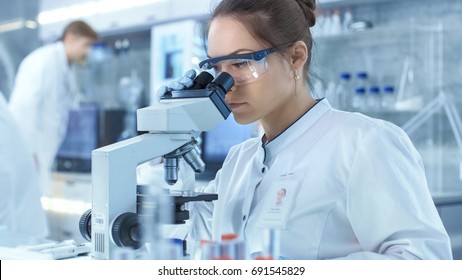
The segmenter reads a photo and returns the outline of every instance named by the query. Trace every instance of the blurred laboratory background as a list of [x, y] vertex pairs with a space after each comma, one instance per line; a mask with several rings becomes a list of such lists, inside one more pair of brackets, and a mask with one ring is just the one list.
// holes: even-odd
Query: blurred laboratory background
[[[65, 139], [55, 159], [52, 185], [44, 191], [41, 202], [46, 211], [53, 240], [82, 240], [78, 224], [82, 213], [91, 208], [91, 150], [137, 135], [135, 110], [149, 105], [157, 89], [196, 65], [207, 56], [202, 45], [201, 25], [216, 0], [44, 0], [36, 1], [24, 0], [12, 1], [0, 0], [0, 91], [9, 99], [19, 64], [26, 55], [36, 48], [59, 39], [65, 25], [72, 20], [81, 19], [90, 24], [98, 33], [100, 40], [93, 45], [89, 59], [76, 67], [80, 106], [72, 110]], [[319, 0], [317, 22], [312, 31], [314, 38], [311, 89], [316, 98], [326, 97], [334, 108], [359, 112], [397, 124], [407, 132], [422, 157], [430, 190], [451, 239], [454, 258], [462, 260], [462, 124], [460, 116], [462, 112], [462, 60], [459, 53], [462, 48], [462, 0]], [[200, 183], [210, 180], [219, 168], [230, 146], [259, 134], [257, 125], [240, 126], [230, 119], [217, 128], [202, 135], [202, 154], [208, 170], [198, 177]]]

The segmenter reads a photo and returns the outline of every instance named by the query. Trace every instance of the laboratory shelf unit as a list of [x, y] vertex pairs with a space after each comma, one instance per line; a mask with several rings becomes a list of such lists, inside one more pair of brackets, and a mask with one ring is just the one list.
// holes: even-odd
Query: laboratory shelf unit
[[[315, 74], [312, 83], [313, 94], [317, 97], [326, 97], [334, 107], [344, 110], [360, 112], [369, 116], [389, 121], [403, 128], [408, 134], [421, 156], [423, 161], [431, 194], [452, 193], [462, 193], [462, 123], [460, 119], [461, 100], [453, 90], [445, 90], [444, 69], [445, 58], [444, 39], [454, 32], [444, 28], [440, 22], [432, 25], [418, 23], [410, 20], [408, 25], [392, 26], [381, 26], [366, 30], [335, 35], [315, 37], [312, 55], [311, 71]], [[370, 87], [378, 87], [382, 91], [379, 98], [383, 98], [383, 90], [385, 86], [392, 86], [394, 90], [393, 106], [372, 108], [368, 99], [372, 98], [369, 92]], [[362, 95], [364, 103], [362, 107], [352, 108], [352, 99], [358, 86], [356, 74], [361, 72], [367, 73], [366, 94]], [[338, 94], [339, 77], [341, 73], [350, 73], [349, 85], [342, 92], [347, 95], [347, 102], [342, 104], [335, 101]]]

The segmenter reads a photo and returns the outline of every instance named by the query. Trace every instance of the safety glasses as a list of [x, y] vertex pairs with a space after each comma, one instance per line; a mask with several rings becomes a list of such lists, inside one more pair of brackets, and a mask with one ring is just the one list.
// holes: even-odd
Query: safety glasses
[[[252, 82], [268, 71], [268, 65], [266, 57], [270, 54], [281, 49], [282, 48], [274, 48], [274, 47], [250, 53], [222, 56], [208, 59], [199, 63], [200, 70], [212, 70], [212, 75], [216, 75], [222, 72], [228, 72], [234, 79], [234, 85], [244, 85]], [[282, 47], [283, 48], [289, 47], [291, 43]]]

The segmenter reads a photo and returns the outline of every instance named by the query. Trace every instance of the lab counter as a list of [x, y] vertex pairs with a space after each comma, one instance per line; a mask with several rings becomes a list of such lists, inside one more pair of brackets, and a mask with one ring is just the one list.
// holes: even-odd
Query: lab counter
[[50, 243], [51, 241], [47, 239], [35, 237], [15, 232], [10, 231], [4, 227], [0, 227], [0, 260], [11, 259], [49, 259], [47, 256], [40, 253], [27, 250], [27, 247], [40, 244]]
[[50, 242], [50, 239], [40, 238], [15, 232], [8, 231], [5, 227], [1, 226], [0, 225], [0, 246], [5, 247], [9, 247], [26, 246], [33, 245]]

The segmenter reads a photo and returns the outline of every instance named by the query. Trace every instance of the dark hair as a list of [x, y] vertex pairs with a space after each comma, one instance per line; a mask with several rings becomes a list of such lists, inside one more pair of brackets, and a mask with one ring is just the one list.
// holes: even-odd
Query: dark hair
[[232, 17], [246, 26], [251, 34], [258, 40], [267, 45], [278, 48], [297, 41], [303, 41], [307, 44], [309, 57], [305, 67], [304, 72], [307, 80], [313, 42], [310, 29], [315, 23], [315, 18], [316, 0], [222, 0], [216, 7], [212, 13], [205, 26], [204, 35], [204, 43], [207, 38], [210, 25], [214, 18], [223, 16]]
[[62, 41], [66, 36], [66, 35], [71, 33], [77, 35], [90, 38], [94, 40], [98, 40], [98, 36], [95, 30], [89, 25], [83, 21], [78, 20], [70, 23], [66, 26], [62, 34], [61, 39]]

